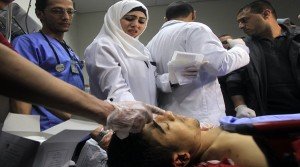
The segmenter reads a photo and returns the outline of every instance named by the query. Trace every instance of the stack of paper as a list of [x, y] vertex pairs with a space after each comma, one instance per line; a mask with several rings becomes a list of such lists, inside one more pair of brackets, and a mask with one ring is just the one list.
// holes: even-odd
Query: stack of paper
[[202, 64], [203, 59], [203, 55], [201, 54], [192, 53], [175, 51], [171, 60], [168, 64], [169, 79], [171, 83], [177, 83], [180, 85], [188, 84], [192, 82], [194, 78], [189, 78], [182, 75], [183, 71], [184, 73], [185, 68], [193, 66], [199, 67], [197, 68], [200, 69], [200, 65]]

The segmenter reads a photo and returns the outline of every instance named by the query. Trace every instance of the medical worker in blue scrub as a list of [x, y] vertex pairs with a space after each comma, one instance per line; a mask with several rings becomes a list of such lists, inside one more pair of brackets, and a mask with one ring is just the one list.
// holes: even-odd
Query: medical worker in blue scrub
[[[64, 37], [64, 33], [68, 31], [72, 21], [75, 11], [72, 0], [36, 0], [36, 14], [43, 26], [39, 32], [20, 36], [15, 39], [12, 44], [17, 52], [32, 62], [50, 73], [56, 77], [81, 89], [84, 89], [84, 82], [82, 72], [83, 63], [79, 59], [78, 57], [66, 43], [63, 38]], [[12, 110], [18, 113], [40, 115], [41, 130], [45, 130], [64, 121], [71, 116], [66, 112], [62, 113], [56, 110], [51, 110], [47, 108], [18, 101], [13, 101], [11, 104]]]

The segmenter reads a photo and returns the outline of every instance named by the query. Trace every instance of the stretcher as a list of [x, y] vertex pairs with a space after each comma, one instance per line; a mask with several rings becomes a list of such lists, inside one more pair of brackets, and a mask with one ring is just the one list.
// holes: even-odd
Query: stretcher
[[225, 117], [221, 119], [221, 127], [225, 130], [231, 132], [249, 135], [252, 135], [255, 141], [264, 153], [268, 160], [269, 166], [274, 167], [283, 167], [281, 166], [290, 167], [300, 167], [300, 114], [288, 114], [286, 115], [276, 115], [264, 116], [253, 118], [243, 118], [239, 119], [231, 116]]

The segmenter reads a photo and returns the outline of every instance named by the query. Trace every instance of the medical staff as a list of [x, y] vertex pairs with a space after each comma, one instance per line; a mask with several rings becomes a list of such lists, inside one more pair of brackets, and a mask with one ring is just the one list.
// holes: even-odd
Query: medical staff
[[[43, 26], [39, 32], [20, 36], [15, 39], [12, 44], [17, 52], [32, 62], [50, 73], [54, 76], [79, 88], [84, 90], [84, 79], [81, 71], [83, 64], [78, 57], [66, 43], [64, 40], [64, 33], [68, 31], [75, 13], [72, 0], [36, 0], [36, 14]], [[70, 117], [71, 114], [58, 112], [54, 110], [49, 113], [49, 109], [42, 106], [34, 105], [18, 101], [15, 101], [12, 106], [16, 112], [26, 114], [40, 115], [41, 130], [45, 130], [64, 121]]]
[[168, 63], [172, 58], [174, 51], [188, 52], [191, 53], [202, 54], [204, 64], [200, 66], [200, 69], [195, 68], [196, 73], [195, 74], [192, 83], [179, 86], [173, 86], [178, 83], [172, 83], [167, 86], [169, 87], [162, 90], [166, 91], [159, 96], [159, 102], [160, 106], [177, 114], [183, 115], [195, 118], [202, 122], [217, 125], [219, 125], [219, 118], [225, 116], [225, 107], [219, 83], [217, 79], [218, 76], [222, 76], [249, 63], [249, 50], [241, 39], [232, 40], [230, 41], [231, 49], [229, 50], [224, 49], [218, 37], [213, 33], [209, 27], [204, 24], [196, 22], [193, 22], [196, 17], [194, 9], [189, 3], [178, 1], [170, 4], [166, 10], [166, 18], [167, 22], [163, 24], [160, 30], [152, 39], [147, 46], [151, 54], [153, 59], [157, 63], [158, 80], [163, 83], [169, 83]]
[[140, 1], [130, 0], [124, 0], [116, 3], [109, 8], [105, 16], [103, 25], [100, 32], [90, 45], [87, 48], [85, 52], [85, 61], [90, 80], [91, 93], [97, 97], [104, 100], [109, 100], [113, 102], [124, 101], [132, 101], [136, 100], [145, 102], [156, 106], [156, 89], [154, 72], [157, 69], [151, 61], [150, 54], [144, 45], [138, 40], [139, 36], [143, 33], [147, 25], [148, 19], [149, 17], [147, 8]]
[[[9, 48], [0, 43], [0, 83], [2, 83], [0, 87], [0, 95], [4, 95], [13, 98], [36, 104], [40, 104], [49, 107], [60, 110], [68, 110], [70, 113], [83, 116], [113, 129], [117, 134], [120, 129], [124, 135], [125, 130], [132, 133], [136, 133], [143, 129], [144, 125], [152, 121], [152, 113], [159, 114], [164, 114], [164, 110], [147, 104], [136, 101], [115, 103], [111, 103], [105, 102], [81, 90], [76, 87], [61, 80], [53, 76], [41, 68], [35, 65]], [[0, 10], [2, 9], [12, 1], [0, 0]], [[116, 125], [123, 125], [121, 127]], [[125, 114], [128, 117], [124, 117]]]

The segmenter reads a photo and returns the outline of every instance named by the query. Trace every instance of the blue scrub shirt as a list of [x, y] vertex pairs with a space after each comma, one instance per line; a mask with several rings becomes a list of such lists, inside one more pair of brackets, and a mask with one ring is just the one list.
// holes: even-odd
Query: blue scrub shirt
[[[83, 90], [84, 88], [84, 81], [81, 69], [83, 68], [76, 64], [76, 66], [79, 72], [78, 74], [71, 72], [71, 59], [68, 53], [59, 41], [51, 37], [46, 35], [50, 43], [48, 43], [41, 33], [33, 33], [31, 34], [22, 35], [14, 39], [13, 44], [14, 49], [21, 55], [26, 58], [33, 63], [52, 74], [54, 76]], [[42, 131], [47, 129], [64, 121], [51, 113], [46, 107], [33, 105], [32, 112], [33, 115], [40, 115], [40, 122]], [[55, 54], [51, 48], [50, 45], [52, 45], [54, 49], [58, 56], [60, 63], [65, 65], [65, 70], [61, 72], [56, 71], [55, 67], [58, 63], [56, 57], [55, 59]], [[79, 60], [77, 55], [68, 47], [69, 54], [76, 59]]]

